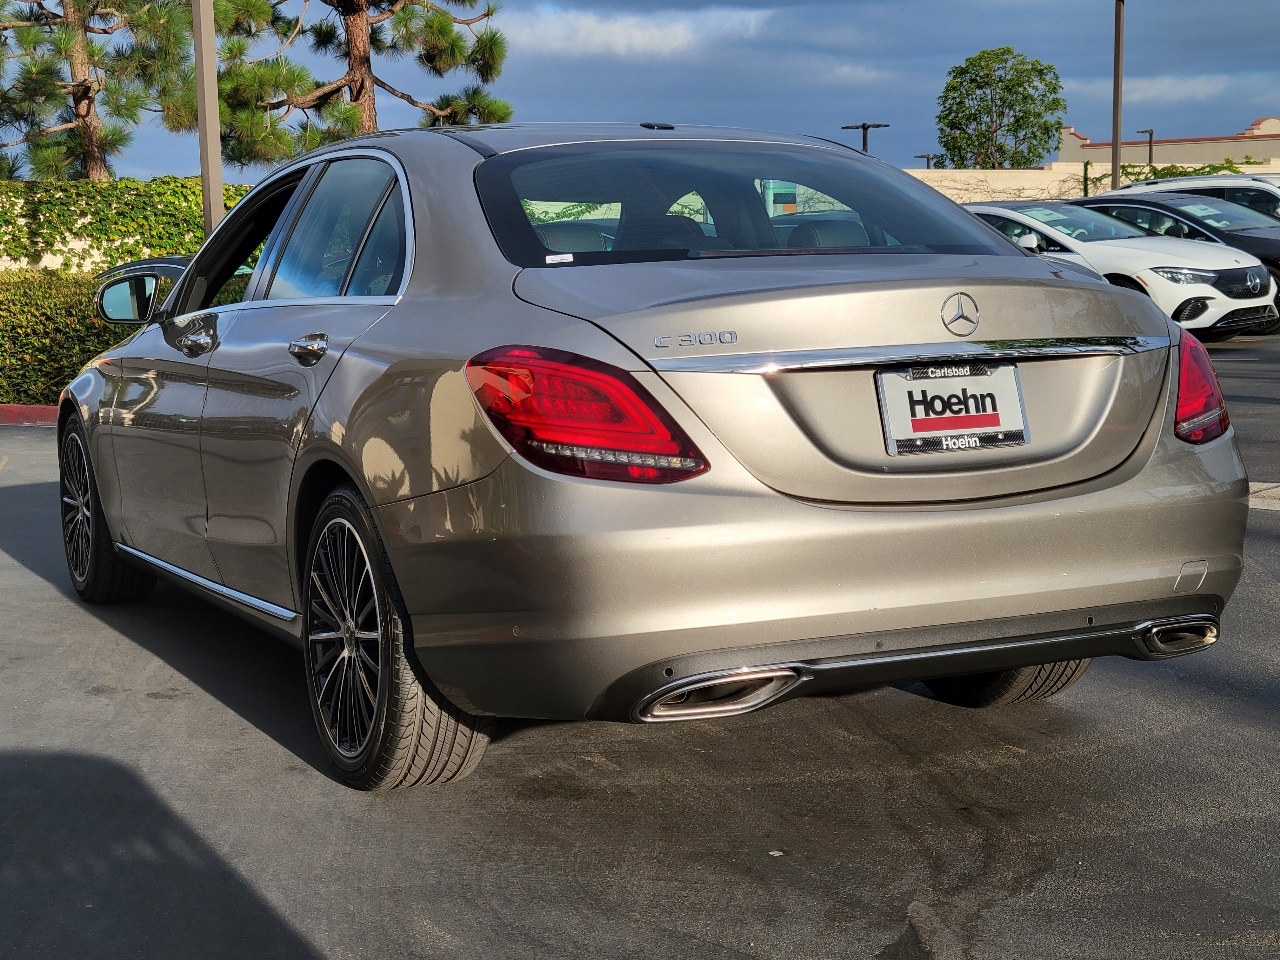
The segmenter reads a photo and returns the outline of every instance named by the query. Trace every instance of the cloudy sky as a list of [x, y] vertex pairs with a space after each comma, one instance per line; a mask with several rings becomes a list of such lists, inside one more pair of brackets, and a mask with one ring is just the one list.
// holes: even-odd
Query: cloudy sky
[[[983, 48], [1007, 45], [1056, 65], [1065, 82], [1069, 122], [1094, 140], [1109, 140], [1112, 0], [738, 0], [728, 3], [650, 0], [504, 0], [497, 22], [509, 38], [510, 56], [493, 92], [514, 104], [516, 120], [647, 120], [748, 126], [860, 141], [839, 126], [861, 121], [890, 122], [891, 129], [872, 131], [872, 153], [902, 166], [921, 165], [912, 155], [936, 151], [934, 114], [947, 69]], [[1155, 127], [1158, 137], [1234, 134], [1261, 116], [1280, 116], [1280, 47], [1272, 22], [1275, 0], [1128, 0], [1125, 135], [1136, 140], [1138, 128]], [[195, 140], [143, 129], [116, 168], [121, 176], [198, 172]], [[387, 78], [425, 99], [464, 85], [461, 76], [442, 81], [427, 77], [408, 62], [391, 65]], [[380, 93], [379, 112], [383, 128], [416, 125], [418, 112]], [[228, 169], [228, 179], [252, 183], [263, 171]], [[332, 66], [315, 62], [316, 76], [333, 77]]]

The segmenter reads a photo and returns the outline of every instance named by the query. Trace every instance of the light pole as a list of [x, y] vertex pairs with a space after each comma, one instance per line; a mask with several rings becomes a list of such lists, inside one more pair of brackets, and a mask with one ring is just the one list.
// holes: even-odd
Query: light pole
[[1140, 134], [1146, 134], [1148, 137], [1148, 166], [1154, 168], [1154, 130], [1151, 128], [1136, 131]]
[[926, 170], [931, 169], [932, 154], [924, 154], [922, 155], [914, 155], [914, 158], [924, 160], [926, 165]]
[[213, 0], [192, 0], [193, 32], [197, 102], [198, 138], [201, 173], [203, 214], [206, 236], [210, 234], [225, 214], [220, 144], [219, 97], [218, 93], [216, 39], [213, 11]]
[[1122, 104], [1125, 0], [1116, 0], [1115, 9], [1113, 95], [1112, 154], [1111, 189], [1118, 189], [1120, 185], [1122, 149]]
[[860, 129], [862, 132], [862, 151], [864, 154], [869, 153], [869, 138], [868, 133], [870, 129], [883, 128], [888, 128], [891, 124], [883, 123], [865, 123], [845, 125], [840, 129]]

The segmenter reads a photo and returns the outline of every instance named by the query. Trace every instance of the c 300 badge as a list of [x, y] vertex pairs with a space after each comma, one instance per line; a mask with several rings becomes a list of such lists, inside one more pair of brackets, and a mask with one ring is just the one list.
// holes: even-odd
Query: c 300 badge
[[654, 345], [658, 348], [705, 346], [720, 344], [735, 344], [738, 340], [738, 333], [733, 330], [724, 330], [682, 334], [674, 335], [659, 335], [655, 338]]

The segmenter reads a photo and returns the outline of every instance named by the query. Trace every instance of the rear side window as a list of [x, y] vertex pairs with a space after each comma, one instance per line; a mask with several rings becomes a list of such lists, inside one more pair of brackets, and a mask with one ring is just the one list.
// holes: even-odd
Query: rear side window
[[728, 257], [908, 253], [1018, 256], [963, 212], [917, 180], [849, 150], [816, 146], [715, 141], [594, 143], [544, 147], [503, 154], [482, 162], [476, 175], [481, 201], [500, 247], [510, 262], [529, 267]]
[[351, 296], [374, 296], [393, 295], [398, 292], [403, 275], [407, 246], [402, 198], [398, 189], [393, 188], [386, 198], [380, 211], [377, 215], [360, 252], [345, 293]]
[[371, 219], [396, 181], [394, 172], [388, 164], [373, 159], [355, 158], [332, 162], [323, 172], [289, 237], [267, 295], [267, 300], [339, 296]]

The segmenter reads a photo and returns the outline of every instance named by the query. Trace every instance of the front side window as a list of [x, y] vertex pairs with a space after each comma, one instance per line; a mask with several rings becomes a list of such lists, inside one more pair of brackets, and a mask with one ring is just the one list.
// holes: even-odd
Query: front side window
[[239, 303], [245, 299], [249, 282], [270, 236], [277, 226], [302, 177], [300, 172], [262, 189], [259, 195], [247, 198], [234, 208], [225, 224], [218, 231], [213, 242], [203, 249], [184, 276], [179, 294], [178, 314]]
[[1016, 244], [1023, 236], [1032, 235], [1036, 237], [1039, 247], [1045, 252], [1069, 252], [1063, 245], [1040, 232], [1015, 220], [988, 213], [978, 213], [979, 217], [990, 224]]
[[823, 253], [1017, 255], [924, 185], [849, 150], [801, 145], [695, 141], [679, 143], [591, 143], [535, 148], [492, 157], [478, 166], [476, 178], [482, 204], [504, 256], [520, 266], [573, 265], [725, 257], [814, 255]]
[[1018, 207], [1019, 213], [1044, 225], [1048, 228], [1064, 235], [1083, 242], [1092, 242], [1119, 239], [1133, 239], [1147, 236], [1145, 232], [1114, 218], [1103, 215], [1087, 208], [1071, 206], [1064, 204]]
[[1206, 241], [1212, 239], [1209, 235], [1169, 214], [1148, 208], [1130, 207], [1117, 207], [1115, 208], [1104, 208], [1108, 214], [1133, 224], [1154, 235]]
[[340, 295], [356, 254], [364, 240], [368, 224], [396, 182], [394, 171], [383, 161], [365, 158], [335, 160], [327, 166], [315, 187], [290, 235], [269, 288], [267, 299], [284, 299], [330, 297]]
[[1272, 218], [1280, 219], [1280, 196], [1268, 192], [1260, 189], [1248, 188], [1229, 188], [1224, 191], [1224, 199], [1240, 205], [1248, 207]]
[[1261, 228], [1269, 228], [1278, 226], [1273, 219], [1262, 213], [1229, 201], [1206, 197], [1170, 199], [1166, 202], [1190, 216], [1210, 226], [1229, 232]]

